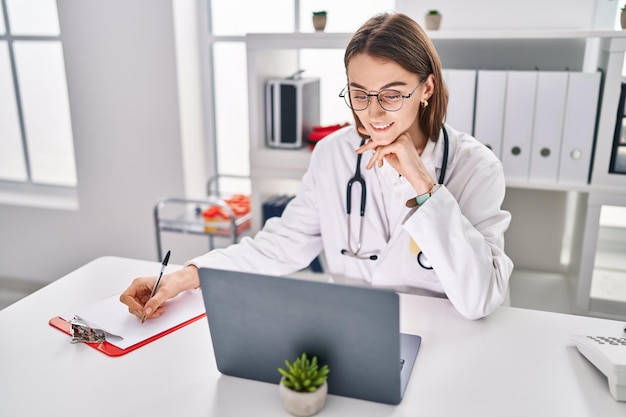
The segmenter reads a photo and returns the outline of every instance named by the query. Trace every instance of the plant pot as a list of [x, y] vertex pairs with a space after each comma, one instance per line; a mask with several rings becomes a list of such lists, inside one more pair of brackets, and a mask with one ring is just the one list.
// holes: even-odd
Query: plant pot
[[325, 28], [327, 19], [327, 15], [325, 14], [313, 14], [312, 17], [313, 24], [315, 31], [323, 31]]
[[425, 25], [427, 30], [438, 30], [440, 26], [442, 17], [442, 15], [438, 14], [426, 14], [425, 17]]
[[300, 392], [294, 391], [284, 385], [281, 378], [279, 385], [279, 392], [284, 408], [290, 413], [295, 416], [302, 417], [309, 417], [319, 412], [323, 407], [326, 400], [328, 388], [327, 381], [314, 392]]
[[621, 27], [622, 29], [626, 29], [626, 12], [622, 11], [620, 15], [620, 19]]

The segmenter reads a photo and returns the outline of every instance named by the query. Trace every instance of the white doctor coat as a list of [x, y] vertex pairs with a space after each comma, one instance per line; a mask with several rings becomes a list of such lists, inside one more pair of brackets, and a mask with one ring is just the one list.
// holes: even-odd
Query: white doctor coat
[[[359, 259], [341, 254], [341, 249], [348, 249], [348, 236], [346, 206], [346, 189], [348, 180], [354, 175], [360, 138], [353, 126], [348, 126], [329, 135], [317, 144], [296, 196], [287, 206], [281, 218], [270, 219], [254, 238], [246, 237], [238, 244], [212, 251], [188, 262], [195, 265], [276, 275], [286, 275], [305, 268], [323, 249], [329, 271], [335, 281], [394, 288], [399, 291], [422, 293], [446, 297], [465, 318], [476, 319], [488, 315], [502, 303], [508, 291], [508, 281], [514, 265], [504, 252], [504, 233], [510, 222], [511, 214], [501, 209], [505, 193], [505, 181], [501, 163], [489, 149], [470, 136], [446, 126], [449, 138], [449, 159], [444, 183], [421, 207], [406, 208], [406, 201], [417, 194], [410, 184], [388, 164], [368, 170], [364, 169], [371, 156], [371, 151], [364, 154], [360, 165], [367, 189], [361, 254], [378, 254], [377, 260]], [[429, 141], [421, 156], [435, 183], [439, 177], [443, 156], [443, 134], [437, 142]], [[353, 187], [351, 226], [351, 247], [356, 248], [359, 229], [360, 186], [356, 183]], [[423, 252], [433, 269], [426, 269], [417, 262], [418, 246]]]

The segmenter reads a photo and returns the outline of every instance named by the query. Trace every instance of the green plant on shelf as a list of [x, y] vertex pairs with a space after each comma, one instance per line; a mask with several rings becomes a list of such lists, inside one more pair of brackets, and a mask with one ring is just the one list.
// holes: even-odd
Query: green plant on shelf
[[313, 356], [312, 360], [307, 357], [305, 352], [292, 363], [285, 359], [286, 369], [278, 368], [278, 372], [283, 376], [282, 384], [291, 389], [298, 392], [313, 392], [323, 385], [326, 380], [329, 373], [328, 365], [319, 366], [317, 356]]

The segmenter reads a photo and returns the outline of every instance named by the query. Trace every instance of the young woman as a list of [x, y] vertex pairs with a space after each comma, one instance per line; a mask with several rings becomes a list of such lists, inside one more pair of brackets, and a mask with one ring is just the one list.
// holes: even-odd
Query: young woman
[[199, 286], [198, 267], [206, 266], [276, 275], [286, 275], [304, 268], [324, 250], [328, 271], [335, 281], [393, 288], [398, 291], [447, 297], [457, 310], [468, 319], [478, 319], [492, 312], [504, 301], [513, 264], [504, 251], [504, 233], [510, 223], [510, 214], [500, 208], [506, 191], [502, 165], [491, 151], [472, 137], [444, 124], [448, 98], [437, 52], [422, 28], [410, 18], [402, 14], [382, 14], [369, 19], [353, 36], [345, 52], [347, 83], [340, 95], [353, 112], [355, 123], [331, 134], [317, 144], [299, 190], [280, 218], [271, 218], [256, 236], [224, 249], [215, 250], [188, 262], [183, 269], [164, 277], [156, 295], [148, 301], [156, 277], [137, 278], [120, 298], [136, 316], [159, 317], [166, 300], [185, 290]]

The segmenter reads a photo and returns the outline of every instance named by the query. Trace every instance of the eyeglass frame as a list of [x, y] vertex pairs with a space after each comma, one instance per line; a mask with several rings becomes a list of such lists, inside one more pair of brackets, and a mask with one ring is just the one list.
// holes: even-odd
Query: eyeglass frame
[[[426, 80], [428, 78], [424, 77], [419, 83], [408, 95], [403, 95], [400, 91], [390, 88], [384, 89], [379, 91], [375, 93], [370, 93], [362, 89], [349, 89], [349, 83], [346, 84], [339, 94], [339, 97], [343, 98], [347, 106], [354, 111], [359, 112], [367, 109], [371, 102], [370, 97], [376, 97], [377, 101], [382, 109], [387, 112], [396, 112], [402, 109], [404, 104], [404, 100], [412, 97], [415, 93], [418, 87], [422, 85]], [[402, 102], [399, 108], [394, 110], [389, 110], [384, 107], [381, 101], [380, 94], [387, 91], [398, 92], [401, 98], [402, 98]], [[360, 109], [356, 109], [352, 106], [350, 98], [348, 94], [351, 91], [361, 91], [366, 95], [367, 99], [367, 104], [364, 108]], [[348, 100], [345, 98], [348, 97]]]

